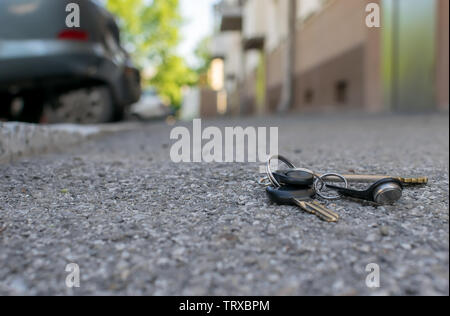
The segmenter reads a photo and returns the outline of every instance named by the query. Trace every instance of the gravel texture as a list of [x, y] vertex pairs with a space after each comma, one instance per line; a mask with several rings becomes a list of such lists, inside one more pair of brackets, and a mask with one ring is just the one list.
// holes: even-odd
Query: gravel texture
[[[208, 121], [213, 126], [280, 126], [280, 151], [299, 165], [323, 172], [327, 171], [411, 175], [428, 175], [432, 182], [427, 186], [406, 189], [402, 200], [395, 206], [376, 207], [345, 200], [327, 203], [342, 216], [338, 224], [325, 223], [295, 207], [274, 205], [269, 202], [262, 187], [257, 184], [259, 164], [173, 163], [169, 159], [171, 126], [156, 122], [137, 129], [92, 140], [67, 152], [24, 159], [14, 163], [0, 165], [0, 295], [100, 295], [104, 294], [149, 295], [449, 295], [449, 116], [412, 116], [368, 117], [356, 116], [304, 117], [243, 119], [226, 121]], [[366, 285], [366, 266], [370, 263], [379, 264], [381, 272], [381, 288], [369, 289]], [[81, 288], [68, 289], [65, 284], [68, 263], [78, 263], [81, 275]]]

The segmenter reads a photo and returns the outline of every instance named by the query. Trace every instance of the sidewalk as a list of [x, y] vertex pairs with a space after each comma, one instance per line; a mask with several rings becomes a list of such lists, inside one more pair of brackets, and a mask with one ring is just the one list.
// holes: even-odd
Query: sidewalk
[[[0, 295], [21, 294], [94, 295], [111, 294], [146, 295], [449, 295], [449, 116], [338, 117], [293, 116], [284, 118], [259, 118], [224, 121], [205, 121], [204, 126], [280, 126], [280, 153], [292, 159], [296, 165], [322, 172], [328, 171], [430, 176], [430, 184], [422, 188], [407, 189], [402, 199], [395, 206], [373, 207], [350, 201], [329, 202], [328, 207], [340, 213], [341, 219], [337, 224], [325, 223], [295, 207], [272, 205], [258, 183], [258, 164], [172, 163], [169, 155], [171, 144], [169, 137], [172, 127], [165, 124], [150, 124], [137, 129], [94, 138], [65, 152], [22, 159], [11, 164], [0, 164]], [[66, 288], [66, 267], [70, 262], [80, 265], [81, 287], [77, 289]], [[378, 290], [366, 287], [366, 266], [372, 262], [380, 266], [381, 286]]]

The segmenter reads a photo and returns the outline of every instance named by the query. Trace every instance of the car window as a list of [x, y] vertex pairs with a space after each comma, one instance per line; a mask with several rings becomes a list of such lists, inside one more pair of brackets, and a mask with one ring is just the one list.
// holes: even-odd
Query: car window
[[157, 93], [155, 89], [148, 89], [144, 91], [143, 94], [149, 96], [157, 96]]
[[118, 46], [121, 46], [120, 31], [115, 21], [110, 21], [108, 24], [108, 28], [115, 41]]

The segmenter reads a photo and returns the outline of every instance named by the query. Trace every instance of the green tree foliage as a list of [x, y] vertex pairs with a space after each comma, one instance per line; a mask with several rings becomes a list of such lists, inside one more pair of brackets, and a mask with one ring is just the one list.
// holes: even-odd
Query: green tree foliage
[[212, 59], [210, 47], [211, 43], [211, 37], [207, 36], [200, 41], [194, 53], [199, 63], [195, 70], [198, 74], [202, 74], [206, 73], [209, 69]]
[[172, 103], [176, 107], [180, 106], [182, 99], [182, 87], [188, 85], [193, 85], [197, 83], [197, 77], [196, 73], [187, 67], [183, 59], [175, 55], [170, 55], [166, 56], [162, 55], [162, 61], [157, 68], [156, 75], [150, 80], [150, 84], [158, 88], [159, 91], [163, 92], [163, 97]]
[[107, 8], [119, 18], [119, 22], [122, 32], [122, 40], [124, 45], [130, 52], [137, 65], [142, 69], [149, 67], [156, 69], [156, 75], [145, 84], [154, 86], [163, 97], [175, 107], [179, 107], [182, 101], [181, 90], [182, 86], [196, 84], [196, 73], [187, 67], [183, 59], [176, 55], [175, 50], [180, 40], [179, 30], [182, 23], [182, 19], [179, 12], [179, 0], [107, 0]]

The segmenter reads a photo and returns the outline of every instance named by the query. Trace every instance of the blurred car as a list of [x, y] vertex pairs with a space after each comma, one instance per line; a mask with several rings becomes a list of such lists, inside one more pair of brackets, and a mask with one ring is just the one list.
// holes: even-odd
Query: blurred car
[[[80, 28], [70, 28], [66, 26], [66, 18], [70, 12], [66, 12], [66, 6], [73, 1], [67, 0], [0, 0], [0, 19], [2, 26], [0, 30], [0, 118], [30, 122], [37, 122], [42, 119], [44, 104], [50, 104], [50, 109], [55, 110], [53, 120], [66, 122], [89, 123], [107, 122], [121, 118], [126, 108], [140, 99], [141, 92], [139, 71], [134, 67], [128, 55], [121, 45], [119, 29], [112, 15], [95, 0], [77, 0], [80, 10]], [[62, 108], [66, 109], [58, 112]]]
[[165, 118], [169, 116], [174, 115], [174, 111], [170, 107], [165, 104], [154, 89], [149, 89], [144, 91], [141, 98], [139, 102], [131, 106], [131, 115], [132, 115], [142, 120], [147, 120], [160, 119]]

